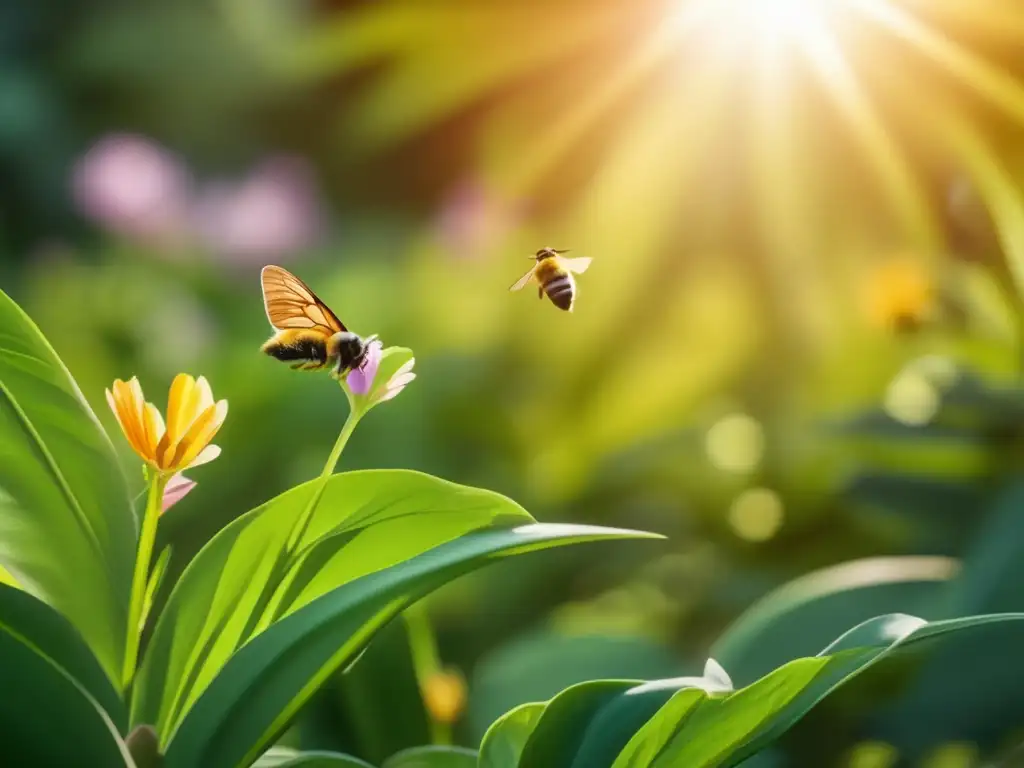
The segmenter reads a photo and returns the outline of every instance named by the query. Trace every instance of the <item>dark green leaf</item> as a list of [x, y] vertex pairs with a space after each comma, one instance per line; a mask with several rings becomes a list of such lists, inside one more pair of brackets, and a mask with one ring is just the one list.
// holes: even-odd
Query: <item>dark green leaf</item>
[[23, 641], [48, 658], [92, 696], [119, 728], [124, 728], [127, 723], [127, 712], [118, 694], [79, 634], [66, 619], [51, 608], [25, 592], [0, 584], [0, 627]]
[[382, 768], [477, 768], [477, 753], [471, 750], [456, 747], [442, 746], [429, 746], [408, 749], [394, 755], [383, 763]]
[[559, 694], [550, 701], [533, 729], [520, 757], [520, 765], [525, 766], [572, 766], [578, 748], [582, 742], [590, 722], [604, 706], [624, 692], [637, 686], [637, 681], [600, 680], [577, 684]]
[[515, 638], [486, 656], [477, 664], [471, 681], [470, 716], [475, 732], [482, 735], [498, 717], [521, 704], [548, 700], [573, 684], [598, 679], [660, 679], [681, 672], [680, 662], [663, 646], [648, 639], [628, 636], [572, 635], [545, 629]]
[[910, 613], [928, 618], [939, 618], [943, 592], [950, 578], [958, 572], [958, 564], [954, 559], [939, 557], [893, 557], [858, 560], [819, 570], [793, 580], [763, 598], [734, 621], [713, 647], [712, 656], [721, 662], [737, 685], [746, 685], [788, 661], [813, 654], [847, 628], [876, 616], [896, 612]]
[[128, 599], [134, 561], [135, 520], [127, 487], [110, 441], [64, 366], [34, 324], [7, 295], [0, 291], [0, 530], [0, 563], [27, 590], [65, 615], [83, 636], [111, 680], [120, 680]]
[[530, 736], [547, 707], [547, 702], [522, 704], [496, 720], [488, 730], [482, 740], [479, 757], [479, 768], [516, 768], [519, 764], [520, 757]]
[[0, 625], [0, 754], [3, 766], [95, 766], [104, 768], [135, 767], [115, 725], [95, 700], [61, 666], [25, 637], [5, 625]]
[[253, 764], [253, 768], [374, 768], [370, 764], [350, 756], [332, 752], [322, 751], [300, 751], [283, 747], [272, 747]]

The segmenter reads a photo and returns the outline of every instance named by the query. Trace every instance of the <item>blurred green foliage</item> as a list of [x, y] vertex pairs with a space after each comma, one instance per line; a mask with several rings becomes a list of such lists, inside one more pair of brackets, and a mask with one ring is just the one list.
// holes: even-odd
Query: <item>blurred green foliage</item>
[[[511, 495], [538, 517], [658, 530], [671, 540], [648, 549], [580, 550], [504, 565], [446, 588], [428, 603], [443, 662], [464, 670], [470, 686], [467, 716], [456, 726], [456, 740], [472, 747], [500, 705], [490, 703], [488, 676], [513, 668], [527, 644], [552, 635], [550, 665], [575, 642], [660, 648], [674, 669], [647, 672], [614, 650], [558, 681], [559, 687], [589, 677], [697, 674], [715, 638], [756, 599], [803, 573], [859, 558], [911, 555], [963, 558], [992, 536], [1008, 546], [1024, 533], [1024, 522], [998, 509], [1021, 472], [1024, 248], [1024, 16], [1014, 2], [839, 2], [826, 41], [787, 40], [778, 66], [768, 66], [742, 24], [702, 28], [686, 14], [699, 0], [560, 0], [548, 3], [319, 0], [310, 2], [42, 0], [0, 6], [0, 283], [38, 322], [109, 429], [102, 388], [131, 374], [159, 390], [180, 370], [208, 376], [216, 391], [233, 393], [221, 460], [202, 472], [200, 489], [168, 514], [160, 533], [173, 545], [172, 576], [231, 517], [314, 475], [345, 414], [343, 399], [323, 376], [295, 374], [257, 353], [269, 331], [259, 299], [258, 268], [276, 261], [299, 273], [353, 329], [417, 350], [419, 380], [352, 440], [342, 468], [412, 467]], [[129, 226], [89, 210], [75, 181], [90, 147], [121, 133], [141, 136], [181, 167], [189, 209], [171, 235]], [[572, 316], [505, 289], [527, 268], [524, 256], [548, 244], [594, 257]], [[346, 749], [373, 762], [421, 741], [427, 724], [410, 714], [409, 733], [384, 744], [344, 708], [356, 671], [312, 718], [318, 747]], [[1024, 610], [1023, 581], [1008, 550], [989, 579], [1002, 589], [982, 611]], [[268, 222], [286, 206], [316, 207], [316, 227], [289, 245]], [[151, 168], [128, 162], [92, 188], [92, 195], [137, 193]], [[916, 300], [880, 270], [893, 257], [906, 258], [933, 295]], [[309, 169], [310, 199], [259, 169], [283, 156]], [[536, 659], [520, 699], [552, 694], [544, 660]], [[410, 669], [366, 656], [388, 671], [387, 689], [410, 690]]]

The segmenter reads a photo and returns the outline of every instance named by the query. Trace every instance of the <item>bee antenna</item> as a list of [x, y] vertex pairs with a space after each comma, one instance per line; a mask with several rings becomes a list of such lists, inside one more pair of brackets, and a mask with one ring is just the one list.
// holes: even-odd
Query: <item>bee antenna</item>
[[570, 252], [571, 249], [551, 249], [553, 250], [557, 253], [561, 254]]

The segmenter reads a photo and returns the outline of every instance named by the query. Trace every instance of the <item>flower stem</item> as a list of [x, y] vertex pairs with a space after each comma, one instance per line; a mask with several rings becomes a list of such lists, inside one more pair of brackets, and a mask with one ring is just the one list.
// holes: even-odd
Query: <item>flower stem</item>
[[326, 478], [333, 474], [342, 452], [356, 427], [362, 415], [362, 413], [356, 409], [355, 404], [350, 396], [349, 401], [350, 408], [348, 416], [336, 441], [330, 453], [320, 476], [322, 478]]
[[305, 508], [294, 524], [287, 540], [285, 551], [287, 563], [291, 565], [291, 560], [318, 504], [328, 481], [333, 474], [342, 452], [363, 414], [356, 406], [349, 395], [349, 413], [319, 477], [320, 482]]
[[149, 490], [140, 533], [130, 597], [124, 664], [122, 676], [122, 688], [127, 691], [133, 679], [137, 663], [142, 630], [142, 616], [151, 562], [159, 518], [162, 506], [163, 492], [168, 479], [155, 471], [151, 476]]
[[[440, 663], [436, 640], [429, 616], [422, 601], [409, 607], [403, 614], [407, 627], [411, 656], [416, 679], [422, 695], [431, 676], [440, 671]], [[431, 743], [438, 745], [446, 745], [451, 743], [451, 727], [446, 723], [440, 722], [428, 711], [428, 716], [431, 734]]]

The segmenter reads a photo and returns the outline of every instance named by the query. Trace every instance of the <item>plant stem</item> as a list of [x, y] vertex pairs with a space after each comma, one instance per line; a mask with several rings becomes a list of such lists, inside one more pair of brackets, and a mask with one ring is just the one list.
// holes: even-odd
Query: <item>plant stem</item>
[[349, 413], [319, 477], [320, 482], [303, 511], [296, 520], [287, 540], [285, 549], [286, 563], [290, 565], [291, 558], [307, 528], [310, 520], [319, 502], [328, 481], [334, 472], [343, 450], [362, 416], [362, 412], [356, 409], [352, 399], [348, 394], [346, 389], [350, 408]]
[[[436, 640], [430, 620], [424, 605], [420, 602], [409, 607], [403, 614], [407, 626], [411, 656], [417, 683], [422, 695], [430, 677], [440, 671], [440, 663]], [[431, 733], [431, 743], [438, 745], [446, 745], [451, 743], [451, 729], [449, 724], [440, 722], [428, 711], [428, 716]]]
[[359, 421], [362, 415], [355, 407], [351, 397], [349, 397], [349, 402], [350, 408], [348, 416], [336, 441], [330, 453], [320, 476], [322, 478], [326, 478], [333, 474], [342, 452]]
[[132, 682], [136, 668], [142, 629], [142, 613], [144, 605], [150, 567], [162, 503], [163, 493], [168, 478], [154, 471], [150, 480], [149, 491], [139, 538], [134, 574], [131, 588], [122, 683], [123, 690], [127, 691]]

